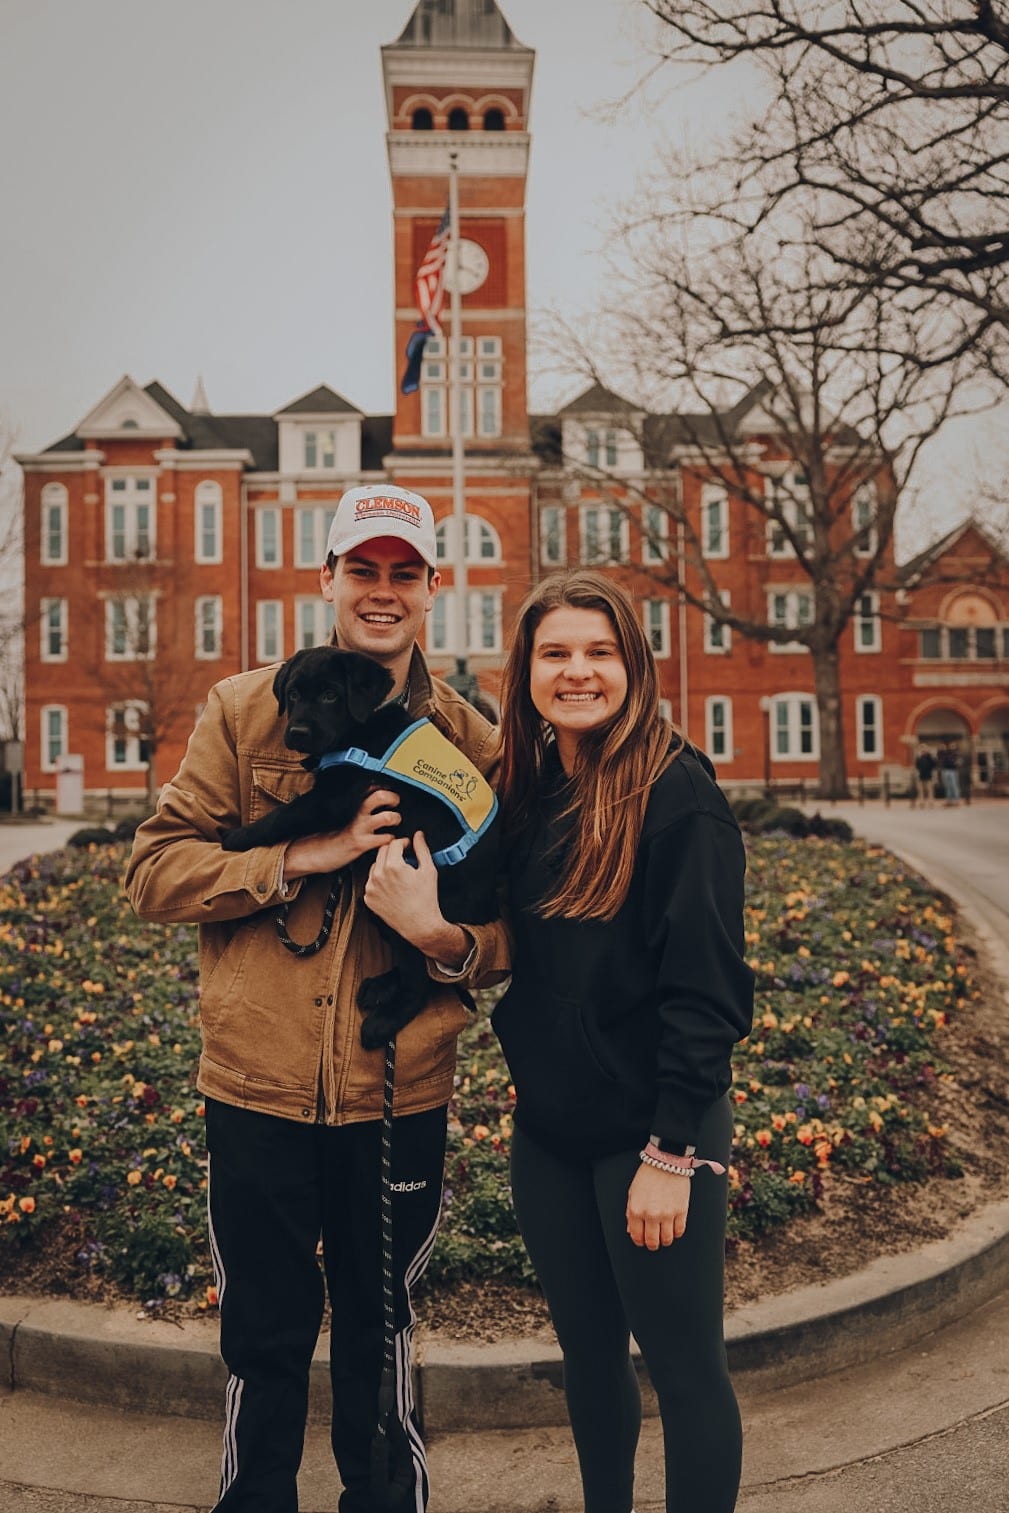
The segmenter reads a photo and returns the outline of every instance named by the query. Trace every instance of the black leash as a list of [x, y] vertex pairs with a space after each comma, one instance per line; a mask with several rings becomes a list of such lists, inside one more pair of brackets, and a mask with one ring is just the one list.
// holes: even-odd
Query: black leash
[[337, 873], [334, 877], [324, 910], [323, 919], [318, 935], [312, 943], [300, 944], [292, 939], [287, 930], [287, 921], [292, 902], [285, 902], [278, 907], [275, 914], [275, 925], [282, 944], [297, 957], [306, 957], [318, 953], [328, 941], [342, 890], [341, 874]]
[[386, 1045], [381, 1142], [381, 1252], [384, 1336], [383, 1341], [383, 1360], [378, 1399], [378, 1420], [371, 1447], [371, 1493], [376, 1506], [392, 1509], [400, 1505], [412, 1488], [415, 1474], [412, 1450], [396, 1404], [395, 1335], [395, 1305], [393, 1283], [393, 1225], [391, 1171], [396, 1044], [394, 1036]]

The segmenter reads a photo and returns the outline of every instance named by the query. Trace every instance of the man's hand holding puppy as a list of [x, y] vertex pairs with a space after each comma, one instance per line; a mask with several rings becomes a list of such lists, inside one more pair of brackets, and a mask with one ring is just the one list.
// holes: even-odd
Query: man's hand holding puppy
[[[364, 890], [364, 900], [368, 907], [398, 934], [427, 956], [451, 970], [457, 970], [465, 961], [472, 947], [472, 940], [463, 928], [444, 919], [438, 900], [438, 874], [423, 832], [419, 831], [412, 837], [388, 837], [390, 843], [380, 850], [370, 871]], [[417, 864], [406, 860], [406, 853], [411, 847]]]
[[388, 828], [399, 823], [399, 796], [388, 789], [379, 789], [367, 795], [354, 819], [342, 830], [312, 835], [293, 841], [285, 852], [284, 881], [288, 883], [308, 875], [330, 873], [343, 869], [371, 850], [382, 850], [395, 838]]

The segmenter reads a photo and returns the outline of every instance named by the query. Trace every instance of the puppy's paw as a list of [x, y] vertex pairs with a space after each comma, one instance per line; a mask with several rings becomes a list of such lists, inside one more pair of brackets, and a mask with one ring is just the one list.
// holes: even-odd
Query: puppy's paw
[[360, 1036], [362, 1045], [369, 1050], [383, 1046], [423, 1009], [427, 995], [408, 985], [398, 967], [362, 983], [358, 993], [358, 1004], [363, 1014]]

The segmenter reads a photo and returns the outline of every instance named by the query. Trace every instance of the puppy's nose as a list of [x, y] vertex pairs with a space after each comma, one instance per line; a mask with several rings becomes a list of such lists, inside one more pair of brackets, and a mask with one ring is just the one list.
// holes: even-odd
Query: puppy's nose
[[309, 740], [311, 735], [310, 727], [304, 723], [296, 723], [288, 725], [285, 737], [286, 744], [296, 749], [303, 749]]

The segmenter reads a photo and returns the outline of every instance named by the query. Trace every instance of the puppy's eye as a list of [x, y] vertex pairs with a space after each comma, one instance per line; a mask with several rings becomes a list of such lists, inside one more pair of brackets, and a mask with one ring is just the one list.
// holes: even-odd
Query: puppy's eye
[[320, 695], [320, 702], [325, 703], [337, 702], [338, 694], [335, 690], [325, 690]]

